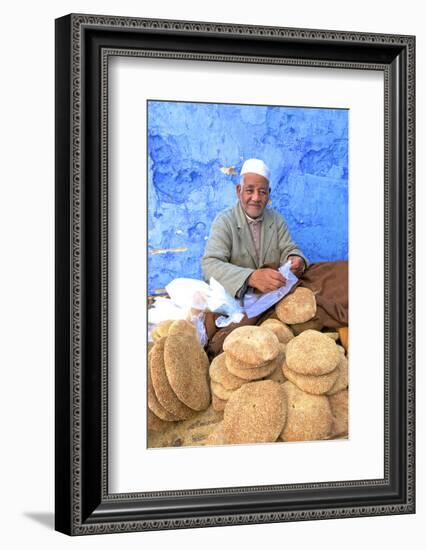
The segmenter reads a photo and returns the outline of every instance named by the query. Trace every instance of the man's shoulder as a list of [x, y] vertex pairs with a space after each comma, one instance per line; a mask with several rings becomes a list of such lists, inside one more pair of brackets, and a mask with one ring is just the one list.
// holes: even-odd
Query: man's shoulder
[[264, 216], [268, 217], [272, 220], [277, 221], [275, 222], [281, 223], [285, 220], [283, 215], [277, 210], [273, 208], [266, 208], [265, 211]]
[[214, 219], [214, 224], [220, 224], [218, 225], [227, 224], [232, 224], [236, 219], [236, 205], [235, 205], [225, 209], [218, 213]]

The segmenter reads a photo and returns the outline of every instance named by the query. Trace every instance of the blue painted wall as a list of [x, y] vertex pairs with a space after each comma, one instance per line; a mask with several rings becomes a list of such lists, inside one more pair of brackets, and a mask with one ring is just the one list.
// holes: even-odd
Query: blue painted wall
[[[263, 159], [271, 170], [271, 205], [285, 217], [293, 238], [312, 262], [348, 259], [348, 110], [306, 108], [148, 101], [148, 283], [150, 295], [178, 276], [202, 279], [200, 262], [209, 233], [210, 225], [216, 214], [236, 202], [235, 187], [239, 180], [239, 171], [245, 159], [254, 157]], [[222, 169], [234, 166], [236, 174], [228, 173]], [[179, 249], [171, 252], [158, 252], [166, 249]]]

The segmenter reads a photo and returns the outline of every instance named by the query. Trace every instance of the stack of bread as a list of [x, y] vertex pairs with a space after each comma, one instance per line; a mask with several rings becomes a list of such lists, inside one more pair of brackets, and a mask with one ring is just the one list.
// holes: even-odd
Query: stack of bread
[[[276, 305], [275, 311], [278, 319], [268, 319], [259, 327], [244, 327], [234, 330], [224, 341], [224, 352], [213, 361], [210, 370], [214, 406], [224, 411], [224, 419], [207, 440], [207, 444], [249, 443], [271, 441], [303, 441], [325, 439], [348, 435], [348, 362], [345, 353], [348, 341], [338, 332], [321, 332], [322, 327], [316, 319], [316, 300], [311, 290], [300, 287]], [[276, 355], [276, 341], [261, 332], [262, 328], [274, 333], [279, 343], [279, 354]], [[266, 369], [275, 360], [279, 366], [272, 373]], [[338, 339], [344, 344], [345, 348], [337, 344]]]
[[223, 342], [223, 353], [214, 358], [209, 367], [207, 357], [197, 340], [194, 326], [186, 321], [165, 321], [159, 324], [152, 333], [154, 344], [149, 354], [148, 403], [148, 428], [152, 431], [173, 432], [173, 426], [194, 430], [193, 426], [206, 426], [202, 434], [192, 434], [192, 438], [179, 435], [184, 444], [214, 445], [282, 441], [304, 441], [345, 437], [348, 432], [348, 389], [347, 330], [335, 332], [325, 331], [316, 319], [316, 302], [314, 294], [308, 289], [299, 287], [275, 306], [277, 319], [268, 319], [259, 326], [245, 326], [234, 329]]
[[[323, 326], [316, 318], [316, 302], [313, 291], [299, 286], [294, 292], [279, 302], [275, 308], [276, 315], [284, 323], [288, 324], [295, 336], [286, 348], [286, 358], [283, 368], [284, 375], [288, 380], [284, 385], [289, 403], [289, 412], [286, 427], [279, 438], [286, 441], [295, 440], [321, 439], [348, 435], [348, 361], [346, 355], [348, 348], [348, 331], [347, 326], [337, 332], [321, 332]], [[339, 339], [344, 347], [337, 345]]]
[[[282, 383], [269, 379], [246, 382], [242, 379], [234, 380], [235, 386], [221, 403], [224, 413], [224, 418], [206, 442], [206, 444], [228, 444], [281, 441], [303, 441], [327, 439], [346, 435], [348, 431], [348, 366], [347, 359], [341, 347], [335, 343], [335, 335], [307, 329], [299, 335], [290, 339], [286, 347], [284, 361], [280, 360], [283, 379]], [[233, 346], [232, 351], [228, 350], [213, 361], [210, 369], [214, 406], [216, 389], [228, 381], [231, 374], [227, 368], [227, 357], [239, 350], [239, 346]], [[250, 340], [257, 342], [251, 335]]]
[[284, 360], [285, 344], [281, 343], [276, 333], [262, 326], [246, 326], [237, 328], [225, 338], [223, 346], [224, 352], [213, 359], [209, 370], [213, 400], [213, 407], [217, 410], [224, 410], [226, 403], [233, 393], [249, 382], [262, 379], [269, 376], [282, 376], [282, 364]]
[[331, 402], [336, 399], [328, 397], [346, 390], [348, 383], [348, 375], [347, 360], [332, 337], [315, 330], [308, 329], [297, 336], [288, 344], [286, 351], [286, 357], [283, 367], [283, 371], [287, 381], [284, 385], [289, 405], [289, 412], [287, 424], [279, 438], [285, 441], [295, 441], [319, 439], [323, 439], [346, 434], [347, 430], [342, 419], [342, 408], [334, 407]]
[[208, 377], [209, 362], [206, 354], [198, 340], [194, 325], [184, 320], [161, 322], [153, 332], [154, 344], [148, 353], [148, 429], [152, 431], [159, 431], [165, 428], [165, 422], [175, 422], [185, 420], [193, 416], [196, 412], [205, 410], [210, 406], [211, 398]]

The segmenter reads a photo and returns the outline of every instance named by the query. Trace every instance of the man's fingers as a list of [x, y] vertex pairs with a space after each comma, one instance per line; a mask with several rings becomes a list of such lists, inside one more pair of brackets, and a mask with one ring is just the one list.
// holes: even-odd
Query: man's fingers
[[284, 277], [279, 271], [275, 271], [271, 270], [271, 278], [275, 280], [280, 282], [285, 283], [286, 279]]
[[271, 279], [264, 285], [267, 287], [268, 291], [275, 290], [285, 285], [285, 278], [284, 280], [280, 279]]
[[278, 271], [274, 269], [268, 268], [263, 268], [254, 272], [251, 276], [249, 281], [252, 285], [263, 293], [275, 290], [283, 286], [286, 282], [286, 278]]
[[286, 279], [282, 276], [279, 278], [274, 278], [273, 281], [274, 288], [280, 288], [280, 287], [285, 285], [286, 281]]

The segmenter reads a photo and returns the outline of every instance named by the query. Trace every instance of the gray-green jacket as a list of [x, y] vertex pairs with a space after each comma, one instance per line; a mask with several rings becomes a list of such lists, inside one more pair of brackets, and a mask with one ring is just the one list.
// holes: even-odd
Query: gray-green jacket
[[273, 209], [265, 209], [263, 215], [260, 252], [258, 261], [250, 230], [243, 210], [238, 200], [236, 205], [220, 213], [213, 222], [202, 261], [202, 271], [207, 282], [212, 276], [222, 285], [231, 296], [235, 297], [238, 291], [244, 284], [247, 278], [257, 269], [267, 264], [283, 265], [286, 261], [288, 256], [294, 254], [302, 257], [308, 267], [308, 261], [292, 240], [286, 223], [281, 215]]

